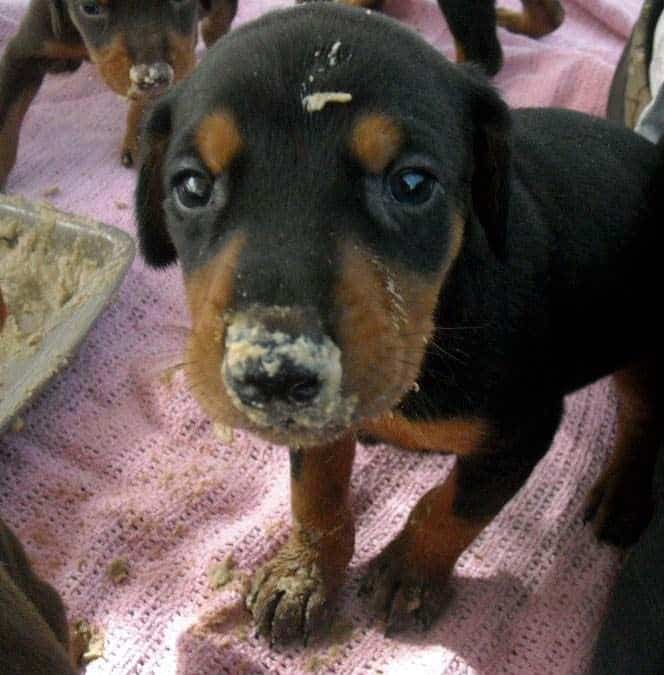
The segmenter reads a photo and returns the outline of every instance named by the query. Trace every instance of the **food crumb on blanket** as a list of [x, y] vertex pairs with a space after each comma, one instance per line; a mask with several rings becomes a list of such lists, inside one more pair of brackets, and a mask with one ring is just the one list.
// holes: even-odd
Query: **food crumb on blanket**
[[99, 269], [98, 263], [84, 254], [82, 241], [77, 239], [66, 248], [57, 247], [54, 235], [55, 221], [34, 227], [25, 226], [16, 218], [0, 217], [0, 282], [7, 307], [7, 315], [0, 344], [0, 362], [11, 359], [24, 358], [36, 351], [46, 333], [64, 317], [68, 309], [74, 306], [84, 298], [84, 290]]
[[103, 631], [99, 628], [95, 626], [91, 626], [87, 620], [82, 619], [73, 623], [70, 627], [70, 645], [69, 650], [72, 661], [78, 666], [89, 663], [104, 656], [105, 638]]
[[234, 579], [234, 571], [236, 567], [236, 563], [231, 553], [222, 562], [212, 566], [208, 572], [209, 585], [213, 590], [217, 590], [225, 586]]
[[124, 582], [129, 576], [129, 566], [128, 561], [122, 558], [119, 558], [112, 561], [107, 570], [108, 575], [114, 584], [119, 584]]
[[223, 607], [219, 610], [209, 612], [203, 615], [194, 627], [194, 632], [200, 636], [211, 634], [224, 635], [228, 642], [232, 639], [243, 640], [248, 636], [251, 615], [246, 606], [245, 600], [246, 596], [245, 587], [232, 603]]
[[60, 186], [55, 185], [46, 189], [42, 192], [42, 196], [46, 198], [57, 196], [61, 191], [59, 187]]
[[232, 445], [234, 438], [234, 431], [232, 427], [215, 422], [213, 427], [213, 431], [215, 436], [220, 442], [228, 445]]

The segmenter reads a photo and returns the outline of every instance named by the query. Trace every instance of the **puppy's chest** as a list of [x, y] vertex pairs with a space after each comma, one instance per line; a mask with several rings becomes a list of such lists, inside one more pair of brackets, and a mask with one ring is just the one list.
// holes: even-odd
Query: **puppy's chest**
[[469, 455], [478, 452], [484, 447], [492, 433], [492, 425], [487, 419], [477, 416], [455, 416], [436, 419], [410, 419], [398, 410], [366, 422], [361, 426], [361, 431], [375, 440], [410, 450], [448, 452], [461, 455]]

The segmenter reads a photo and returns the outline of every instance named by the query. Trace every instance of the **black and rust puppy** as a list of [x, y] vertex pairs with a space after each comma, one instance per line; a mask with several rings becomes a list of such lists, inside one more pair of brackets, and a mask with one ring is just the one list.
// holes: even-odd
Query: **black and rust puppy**
[[0, 672], [4, 675], [73, 675], [74, 671], [68, 653], [68, 630], [64, 608], [61, 599], [53, 588], [36, 576], [19, 541], [0, 519]]
[[447, 451], [459, 455], [449, 478], [420, 499], [397, 538], [373, 562], [364, 586], [394, 630], [412, 622], [428, 625], [441, 611], [443, 589], [457, 558], [523, 484], [550, 444], [561, 419], [564, 394], [615, 371], [620, 413], [616, 452], [587, 503], [599, 537], [620, 541], [633, 540], [647, 520], [653, 457], [664, 419], [661, 408], [661, 332], [654, 309], [661, 299], [661, 210], [655, 219], [651, 184], [660, 153], [632, 132], [569, 110], [510, 110], [470, 67], [451, 64], [416, 35], [386, 17], [339, 5], [311, 4], [269, 15], [224, 37], [189, 78], [163, 97], [148, 120], [136, 198], [141, 249], [147, 261], [158, 268], [181, 260], [193, 326], [186, 360], [192, 389], [212, 419], [290, 447], [293, 524], [291, 539], [258, 574], [248, 601], [260, 629], [277, 641], [306, 637], [323, 625], [354, 549], [354, 530], [348, 491], [356, 437], [359, 432], [409, 449]]
[[194, 65], [194, 50], [197, 38], [198, 19], [202, 18], [202, 34], [208, 46], [228, 30], [236, 11], [237, 0], [32, 0], [16, 35], [11, 39], [0, 63], [0, 189], [4, 184], [15, 162], [21, 124], [26, 111], [37, 92], [46, 73], [70, 72], [76, 70], [83, 60], [93, 60], [106, 84], [115, 92], [130, 99], [126, 131], [122, 146], [122, 163], [132, 165], [136, 152], [138, 125], [146, 102], [158, 95], [175, 80], [179, 80], [191, 71]]
[[[471, 61], [482, 65], [486, 72], [491, 75], [497, 73], [502, 64], [502, 50], [496, 34], [497, 25], [510, 31], [538, 38], [556, 30], [564, 20], [564, 9], [558, 0], [521, 0], [522, 11], [518, 12], [504, 8], [495, 8], [495, 0], [437, 0], [455, 40], [457, 62]], [[383, 0], [340, 0], [346, 4], [368, 7], [379, 7]]]
[[526, 35], [535, 38], [540, 38], [556, 30], [564, 21], [564, 9], [558, 0], [521, 0], [522, 11], [518, 12], [504, 8], [494, 8], [495, 0], [470, 1], [464, 0], [438, 0], [455, 40], [457, 61], [471, 61], [481, 64], [489, 75], [494, 75], [502, 66], [502, 51], [496, 35], [496, 24], [512, 32]]

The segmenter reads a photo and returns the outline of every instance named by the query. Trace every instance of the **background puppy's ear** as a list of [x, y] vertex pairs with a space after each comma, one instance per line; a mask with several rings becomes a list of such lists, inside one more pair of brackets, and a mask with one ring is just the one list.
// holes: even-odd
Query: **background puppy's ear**
[[141, 138], [141, 150], [139, 160], [140, 167], [135, 195], [135, 215], [138, 226], [138, 235], [140, 251], [147, 263], [154, 267], [164, 267], [177, 261], [177, 254], [167, 230], [163, 205], [164, 197], [162, 174], [162, 167], [171, 132], [171, 114], [170, 103], [163, 98], [150, 113], [144, 126]]
[[213, 44], [223, 35], [228, 32], [237, 11], [237, 0], [199, 0], [200, 11], [199, 15], [202, 19], [201, 26], [201, 33], [205, 44], [208, 48]]
[[472, 198], [474, 210], [486, 234], [490, 247], [499, 258], [505, 257], [507, 219], [509, 206], [511, 150], [511, 120], [507, 105], [493, 89], [475, 76], [475, 89], [473, 103], [473, 118], [474, 122], [473, 141], [474, 166], [472, 180]]

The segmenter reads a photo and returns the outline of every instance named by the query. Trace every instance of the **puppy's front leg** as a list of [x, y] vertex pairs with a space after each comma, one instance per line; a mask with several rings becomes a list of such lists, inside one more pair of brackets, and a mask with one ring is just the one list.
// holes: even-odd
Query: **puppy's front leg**
[[300, 639], [305, 642], [321, 630], [330, 615], [331, 607], [344, 579], [346, 567], [352, 556], [354, 545], [354, 527], [349, 501], [349, 486], [355, 447], [355, 438], [350, 436], [329, 445], [291, 451], [291, 502], [293, 525], [289, 540], [268, 563], [261, 568], [256, 575], [247, 604], [253, 615], [259, 632], [269, 637], [273, 643], [285, 643]]
[[16, 34], [8, 43], [0, 64], [0, 191], [4, 188], [7, 177], [15, 163], [21, 125], [27, 109], [37, 93], [46, 73], [72, 72], [78, 68], [87, 53], [75, 29], [66, 22], [56, 19], [56, 12], [52, 3], [47, 0], [32, 0]]
[[138, 156], [138, 141], [139, 129], [145, 106], [145, 100], [141, 99], [130, 100], [127, 116], [126, 129], [121, 150], [121, 161], [124, 167], [131, 167], [134, 163]]
[[523, 484], [539, 459], [548, 448], [560, 418], [560, 406], [553, 406], [545, 413], [524, 414], [522, 418], [531, 422], [530, 428], [520, 429], [511, 422], [507, 431], [503, 422], [491, 451], [460, 456], [447, 479], [424, 495], [413, 509], [401, 533], [371, 562], [360, 592], [370, 597], [374, 610], [387, 619], [386, 633], [390, 634], [415, 625], [426, 630], [442, 611], [446, 597], [446, 585], [457, 559]]
[[11, 40], [0, 63], [0, 190], [4, 189], [7, 177], [15, 164], [20, 131], [23, 119], [28, 108], [38, 91], [46, 71], [44, 60], [34, 56], [26, 56], [21, 53], [21, 45], [16, 39]]

